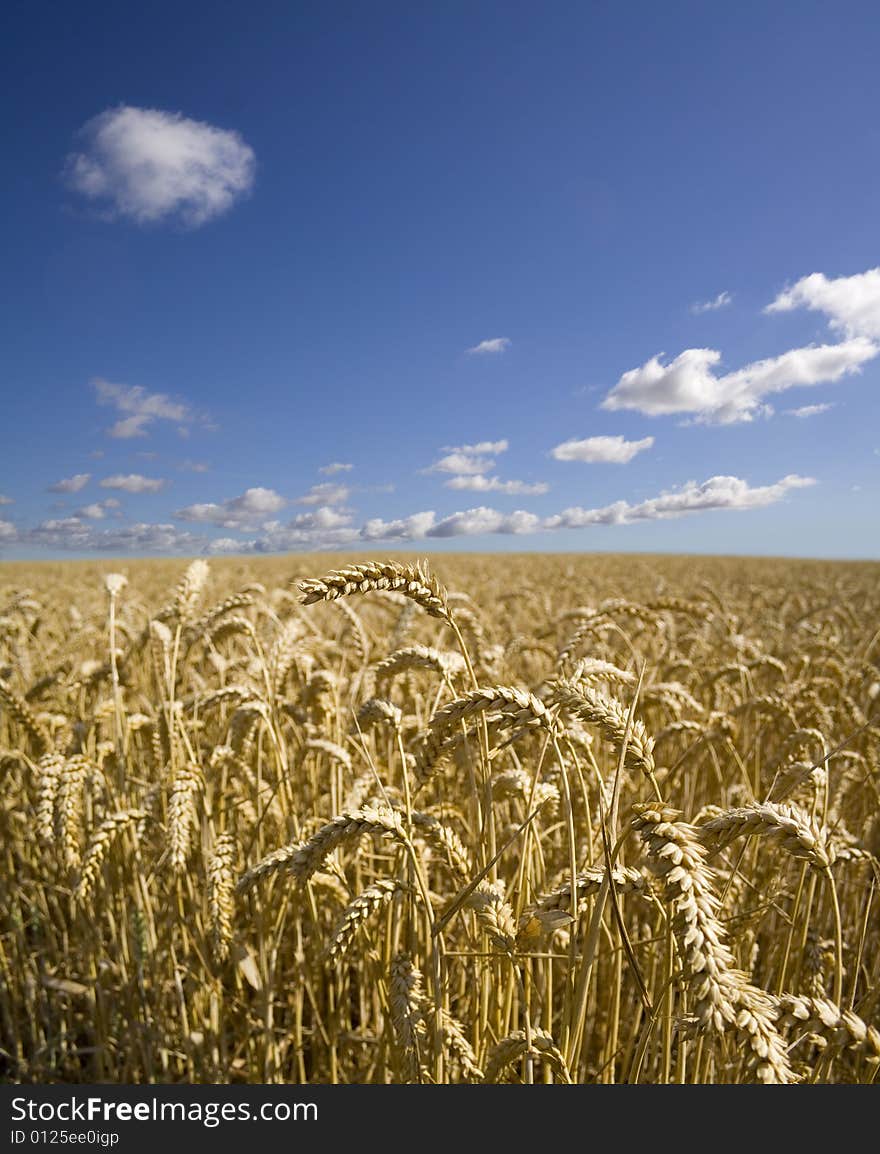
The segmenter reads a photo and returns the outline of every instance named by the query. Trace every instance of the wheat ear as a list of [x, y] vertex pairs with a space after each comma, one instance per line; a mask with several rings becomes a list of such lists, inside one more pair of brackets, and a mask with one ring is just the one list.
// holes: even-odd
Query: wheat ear
[[283, 870], [299, 883], [303, 884], [318, 870], [331, 852], [345, 842], [355, 840], [366, 834], [375, 834], [394, 838], [402, 842], [406, 841], [400, 814], [386, 806], [365, 807], [353, 813], [343, 813], [321, 827], [310, 839], [277, 849], [248, 870], [240, 879], [236, 888], [239, 894], [245, 893], [265, 877]]
[[379, 562], [371, 561], [331, 571], [321, 578], [304, 580], [299, 583], [302, 604], [308, 605], [320, 601], [333, 600], [343, 596], [380, 590], [398, 591], [418, 604], [430, 615], [452, 624], [447, 602], [447, 591], [423, 564], [405, 565], [393, 561]]

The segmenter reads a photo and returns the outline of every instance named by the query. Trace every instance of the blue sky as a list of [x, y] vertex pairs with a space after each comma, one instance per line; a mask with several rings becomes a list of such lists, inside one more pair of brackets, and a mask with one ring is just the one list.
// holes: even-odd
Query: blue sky
[[879, 9], [871, 3], [458, 3], [62, 4], [31, 0], [8, 4], [0, 53], [4, 91], [2, 186], [0, 544], [3, 558], [346, 548], [352, 550], [525, 549], [879, 556], [880, 237], [877, 224], [880, 147]]

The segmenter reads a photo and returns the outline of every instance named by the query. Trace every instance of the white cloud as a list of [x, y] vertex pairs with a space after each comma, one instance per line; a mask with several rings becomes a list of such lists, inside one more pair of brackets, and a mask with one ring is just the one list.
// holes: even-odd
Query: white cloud
[[0, 494], [0, 506], [9, 504], [13, 503], [13, 499], [5, 495]]
[[770, 410], [762, 398], [792, 388], [833, 382], [860, 370], [862, 365], [880, 353], [880, 348], [864, 338], [855, 338], [836, 345], [809, 346], [791, 350], [778, 356], [751, 363], [736, 371], [718, 376], [712, 370], [721, 360], [720, 352], [710, 349], [687, 349], [665, 366], [656, 355], [639, 368], [624, 373], [600, 406], [609, 410], [631, 409], [652, 416], [691, 412], [698, 422], [722, 424], [749, 420]]
[[436, 522], [436, 515], [432, 510], [414, 514], [407, 517], [387, 522], [378, 518], [367, 521], [360, 532], [361, 539], [369, 540], [416, 539], [424, 538], [429, 530]]
[[517, 480], [502, 481], [496, 476], [488, 477], [482, 474], [473, 475], [457, 475], [444, 482], [445, 486], [457, 490], [463, 490], [481, 492], [496, 492], [512, 495], [539, 495], [548, 492], [550, 486], [544, 482], [530, 483]]
[[505, 438], [497, 441], [484, 441], [472, 444], [468, 444], [457, 446], [443, 446], [442, 451], [447, 453], [452, 452], [456, 452], [466, 454], [482, 454], [497, 455], [506, 451], [509, 447], [509, 443]]
[[464, 454], [466, 453], [454, 452], [441, 457], [430, 466], [425, 472], [440, 472], [464, 475], [476, 475], [494, 467], [494, 459]]
[[267, 518], [281, 510], [287, 503], [286, 499], [272, 489], [260, 487], [248, 488], [242, 495], [219, 503], [207, 503], [191, 505], [177, 511], [174, 516], [184, 521], [206, 523], [229, 529], [245, 529], [251, 527], [259, 527]]
[[[815, 483], [811, 478], [791, 474], [770, 485], [753, 487], [736, 476], [715, 476], [701, 483], [691, 481], [680, 488], [635, 504], [622, 500], [600, 508], [573, 507], [545, 519], [523, 509], [508, 513], [483, 506], [456, 512], [439, 520], [432, 510], [389, 521], [373, 518], [357, 529], [349, 511], [323, 506], [298, 515], [285, 524], [275, 520], [262, 520], [260, 535], [247, 539], [228, 536], [208, 541], [166, 524], [138, 524], [98, 530], [80, 514], [44, 522], [22, 536], [9, 522], [0, 522], [0, 538], [75, 551], [162, 552], [259, 553], [346, 548], [367, 542], [442, 539], [490, 534], [523, 535], [603, 525], [624, 525], [642, 521], [661, 520], [714, 510], [745, 510], [765, 507], [783, 499], [789, 492]], [[222, 505], [189, 507], [188, 519], [218, 524], [224, 516], [229, 527], [241, 531], [249, 520], [277, 509], [284, 500], [270, 490], [249, 490], [241, 497]]]
[[318, 469], [321, 474], [331, 476], [341, 472], [346, 472], [352, 470], [353, 465], [349, 463], [336, 462], [332, 462]]
[[789, 490], [814, 485], [814, 479], [792, 474], [769, 486], [751, 487], [746, 481], [734, 476], [715, 476], [701, 483], [690, 481], [680, 488], [634, 505], [621, 501], [596, 509], [570, 508], [544, 522], [545, 529], [578, 528], [599, 524], [627, 524], [648, 520], [668, 519], [692, 513], [724, 509], [750, 509], [764, 507], [781, 500]]
[[82, 508], [77, 511], [77, 516], [92, 519], [103, 519], [105, 516], [105, 509], [101, 503], [93, 503]]
[[291, 520], [286, 528], [290, 530], [302, 532], [317, 530], [333, 530], [349, 526], [352, 519], [350, 512], [337, 510], [327, 506], [317, 508], [311, 512], [300, 514]]
[[[120, 502], [115, 498], [108, 498], [103, 501], [92, 503], [77, 510], [75, 516], [79, 518], [83, 517], [94, 520], [100, 520], [104, 518], [108, 511], [114, 512], [120, 509]], [[116, 513], [117, 516], [121, 514]]]
[[20, 540], [28, 544], [67, 551], [88, 552], [96, 551], [120, 553], [190, 553], [199, 551], [204, 545], [203, 539], [169, 524], [136, 523], [100, 530], [76, 516], [45, 521], [21, 535]]
[[210, 467], [207, 463], [189, 460], [183, 460], [178, 467], [180, 471], [191, 472], [201, 474], [206, 473], [210, 471]]
[[248, 542], [235, 538], [217, 538], [208, 543], [207, 547], [209, 552], [213, 554], [231, 554], [244, 553], [252, 551], [252, 542]]
[[731, 304], [733, 299], [732, 295], [727, 291], [722, 291], [716, 297], [706, 301], [700, 302], [696, 302], [690, 306], [690, 310], [694, 315], [699, 315], [724, 308]]
[[360, 533], [352, 524], [351, 513], [327, 507], [323, 507], [298, 515], [285, 525], [277, 521], [267, 522], [262, 525], [263, 535], [249, 540], [236, 540], [232, 538], [221, 538], [219, 547], [215, 542], [210, 548], [225, 552], [261, 553], [303, 550], [316, 551], [337, 548], [357, 542], [360, 538]]
[[490, 457], [474, 457], [464, 452], [448, 452], [445, 456], [438, 459], [425, 471], [429, 473], [481, 473], [489, 469], [495, 469], [495, 460]]
[[377, 519], [366, 522], [359, 535], [364, 540], [413, 540], [487, 534], [527, 534], [602, 525], [623, 525], [644, 521], [669, 519], [685, 515], [716, 510], [745, 510], [765, 507], [782, 500], [789, 491], [816, 484], [812, 478], [789, 474], [772, 485], [752, 487], [745, 481], [735, 476], [715, 476], [701, 483], [690, 481], [680, 488], [636, 504], [622, 500], [604, 507], [589, 509], [574, 507], [543, 519], [530, 512], [519, 510], [509, 514], [487, 507], [479, 507], [455, 513], [438, 521], [433, 511], [417, 513], [409, 517], [387, 522]]
[[834, 403], [821, 403], [785, 410], [787, 414], [801, 419], [819, 415], [830, 410], [834, 407]]
[[97, 377], [93, 382], [99, 404], [111, 406], [126, 415], [107, 430], [109, 435], [118, 439], [130, 439], [148, 435], [148, 429], [156, 420], [166, 420], [176, 422], [190, 422], [195, 419], [195, 415], [188, 404], [180, 400], [175, 400], [162, 393], [151, 393], [141, 386], [133, 386], [111, 382]]
[[141, 225], [175, 217], [190, 227], [197, 227], [225, 212], [254, 186], [255, 154], [239, 134], [169, 112], [126, 106], [108, 110], [91, 120], [81, 130], [83, 149], [67, 157], [66, 178], [76, 191], [108, 208], [111, 215], [129, 218]]
[[560, 461], [577, 461], [589, 463], [610, 463], [621, 464], [628, 463], [639, 453], [652, 447], [655, 439], [651, 436], [635, 441], [627, 441], [622, 435], [613, 436], [597, 436], [581, 440], [569, 440], [551, 449], [551, 456]]
[[342, 503], [347, 500], [350, 494], [350, 489], [343, 485], [338, 485], [331, 482], [325, 482], [312, 486], [308, 493], [296, 500], [296, 504], [307, 505], [330, 505]]
[[832, 329], [839, 331], [849, 337], [863, 337], [880, 340], [880, 266], [857, 275], [829, 279], [823, 273], [814, 273], [804, 277], [778, 295], [763, 311], [771, 314], [805, 308], [825, 314]]
[[441, 451], [445, 454], [423, 472], [441, 472], [459, 475], [473, 475], [486, 473], [495, 467], [494, 457], [508, 449], [509, 445], [507, 440], [502, 439], [494, 442], [486, 441], [458, 446], [444, 446]]
[[442, 538], [466, 535], [493, 534], [520, 534], [533, 533], [541, 529], [541, 519], [534, 514], [519, 510], [506, 514], [487, 507], [479, 507], [453, 514], [437, 523], [427, 532], [427, 537]]
[[100, 480], [100, 486], [104, 488], [125, 491], [131, 493], [160, 492], [168, 483], [166, 479], [156, 478], [149, 478], [139, 474], [118, 474]]
[[456, 446], [444, 446], [441, 451], [445, 454], [422, 472], [428, 473], [446, 473], [452, 476], [443, 483], [448, 488], [467, 491], [538, 495], [548, 491], [549, 486], [542, 482], [530, 483], [517, 480], [504, 481], [497, 477], [487, 475], [496, 467], [495, 457], [509, 449], [509, 443], [505, 438], [497, 441], [486, 441]]
[[509, 338], [503, 337], [484, 339], [474, 346], [467, 349], [466, 353], [470, 355], [495, 355], [505, 352], [510, 346], [511, 342]]
[[147, 436], [146, 426], [151, 422], [151, 418], [143, 414], [137, 414], [117, 421], [107, 432], [111, 437], [119, 439], [129, 439], [142, 436]]
[[88, 483], [91, 478], [91, 474], [86, 473], [82, 474], [77, 474], [48, 486], [48, 491], [60, 493], [76, 493], [83, 489]]
[[11, 541], [17, 539], [18, 534], [16, 528], [13, 523], [5, 520], [0, 520], [0, 541]]

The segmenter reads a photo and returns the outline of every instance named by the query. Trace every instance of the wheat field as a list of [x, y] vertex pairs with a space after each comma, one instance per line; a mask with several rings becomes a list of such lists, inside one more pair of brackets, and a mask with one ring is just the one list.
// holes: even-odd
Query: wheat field
[[9, 564], [0, 567], [0, 861], [0, 1076], [5, 1082], [406, 1083], [872, 1083], [880, 1063], [880, 924], [876, 891], [880, 850], [880, 565], [687, 556], [448, 555], [431, 560], [320, 556], [193, 561]]

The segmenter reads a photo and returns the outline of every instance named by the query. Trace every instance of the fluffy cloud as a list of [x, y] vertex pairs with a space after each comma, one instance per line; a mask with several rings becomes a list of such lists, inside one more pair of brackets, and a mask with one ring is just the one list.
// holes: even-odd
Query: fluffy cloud
[[757, 415], [770, 411], [763, 398], [793, 388], [832, 382], [859, 371], [865, 363], [878, 355], [880, 348], [865, 338], [856, 337], [839, 344], [803, 347], [747, 365], [731, 373], [716, 375], [713, 369], [720, 362], [721, 354], [713, 349], [687, 349], [665, 366], [656, 355], [639, 368], [624, 373], [602, 402], [602, 408], [610, 410], [632, 409], [650, 416], [690, 413], [701, 423], [728, 423], [751, 420]]
[[438, 521], [433, 511], [420, 512], [404, 518], [388, 522], [377, 519], [368, 521], [360, 531], [360, 538], [369, 541], [398, 539], [409, 540], [503, 533], [516, 534], [537, 532], [541, 527], [540, 517], [521, 510], [506, 514], [487, 507], [479, 507], [455, 513]]
[[425, 472], [440, 472], [461, 475], [473, 475], [485, 473], [495, 467], [494, 457], [508, 449], [509, 445], [507, 439], [493, 442], [488, 441], [458, 446], [445, 446], [441, 451], [446, 454], [433, 463]]
[[0, 494], [0, 506], [9, 504], [13, 503], [13, 499], [5, 495]]
[[345, 472], [350, 471], [353, 467], [352, 463], [332, 462], [318, 469], [321, 474], [331, 476], [341, 472]]
[[212, 554], [233, 554], [246, 553], [252, 551], [252, 542], [245, 542], [240, 539], [234, 538], [214, 538], [207, 546], [208, 551]]
[[493, 456], [505, 452], [509, 447], [509, 443], [505, 438], [497, 441], [485, 441], [457, 446], [444, 446], [442, 452], [456, 452], [469, 455], [474, 454], [488, 454]]
[[360, 538], [360, 533], [352, 524], [351, 513], [327, 507], [322, 507], [299, 515], [286, 524], [277, 521], [265, 522], [262, 526], [262, 536], [248, 540], [222, 538], [210, 544], [209, 549], [216, 552], [265, 553], [272, 552], [334, 549], [357, 542]]
[[[106, 515], [108, 506], [108, 502], [96, 502], [83, 507], [76, 512], [76, 517], [97, 520], [103, 519]], [[118, 507], [118, 502], [115, 502], [110, 508]]]
[[161, 491], [168, 483], [166, 479], [158, 478], [151, 478], [138, 474], [117, 474], [101, 480], [99, 485], [103, 488], [123, 491], [135, 494]]
[[358, 530], [349, 511], [325, 506], [299, 514], [287, 523], [265, 518], [286, 502], [271, 490], [255, 489], [221, 505], [193, 506], [175, 515], [184, 519], [224, 525], [238, 532], [247, 528], [249, 522], [259, 521], [259, 535], [249, 539], [227, 536], [208, 541], [168, 524], [133, 524], [98, 530], [88, 519], [87, 509], [73, 516], [49, 520], [21, 534], [10, 522], [0, 522], [0, 540], [22, 542], [73, 551], [258, 553], [349, 548], [368, 542], [440, 539], [491, 534], [522, 535], [603, 525], [625, 525], [643, 521], [660, 520], [716, 510], [745, 510], [766, 507], [783, 499], [790, 492], [816, 483], [810, 478], [791, 474], [768, 486], [753, 486], [736, 476], [716, 476], [700, 483], [691, 481], [679, 488], [635, 504], [623, 500], [595, 509], [572, 507], [545, 519], [523, 509], [508, 513], [484, 506], [462, 510], [438, 520], [435, 511], [424, 511], [394, 520], [370, 519]]
[[248, 488], [242, 495], [219, 503], [208, 503], [191, 505], [177, 511], [173, 516], [184, 521], [206, 523], [229, 529], [244, 529], [261, 526], [267, 518], [283, 509], [287, 503], [286, 499], [272, 489], [260, 487]]
[[127, 439], [147, 435], [146, 427], [150, 422], [150, 418], [144, 415], [138, 414], [117, 421], [108, 431], [109, 436], [119, 439]]
[[119, 501], [116, 501], [115, 497], [107, 497], [107, 501], [96, 501], [91, 504], [83, 505], [83, 509], [77, 509], [74, 516], [77, 517], [86, 517], [90, 520], [103, 520], [106, 516], [108, 511], [114, 511], [120, 509]]
[[81, 129], [82, 149], [67, 157], [66, 176], [72, 188], [108, 209], [111, 215], [129, 218], [139, 224], [150, 224], [174, 217], [191, 227], [197, 227], [225, 212], [254, 186], [255, 154], [238, 133], [160, 110], [121, 106], [98, 115]]
[[330, 505], [342, 503], [348, 499], [351, 490], [347, 487], [329, 482], [325, 482], [312, 486], [308, 493], [297, 499], [296, 503], [304, 505]]
[[494, 467], [494, 460], [458, 452], [453, 452], [441, 457], [428, 468], [425, 472], [441, 472], [457, 474], [476, 474], [481, 473], [485, 470]]
[[318, 508], [311, 512], [298, 515], [289, 522], [286, 528], [295, 532], [302, 532], [334, 530], [346, 527], [351, 524], [351, 514], [347, 511], [340, 511], [328, 506]]
[[84, 474], [77, 474], [48, 486], [48, 491], [52, 492], [69, 494], [76, 493], [83, 489], [88, 483], [91, 478], [91, 474], [86, 473]]
[[13, 523], [5, 520], [0, 520], [0, 541], [14, 541], [18, 536], [16, 528]]
[[479, 473], [474, 475], [457, 475], [444, 482], [445, 486], [457, 490], [463, 490], [481, 492], [496, 492], [511, 495], [538, 495], [546, 493], [549, 489], [549, 485], [543, 482], [529, 483], [517, 480], [502, 481], [496, 476], [488, 477]]
[[517, 480], [504, 481], [497, 477], [487, 475], [496, 467], [495, 457], [508, 449], [509, 443], [505, 438], [497, 441], [486, 441], [456, 446], [445, 446], [441, 451], [445, 454], [422, 472], [453, 474], [444, 482], [445, 486], [453, 489], [480, 492], [494, 492], [512, 495], [532, 494], [537, 495], [548, 491], [549, 486], [542, 482], [530, 483]]
[[880, 266], [857, 275], [829, 279], [824, 274], [814, 273], [804, 277], [778, 295], [763, 311], [771, 314], [790, 311], [801, 308], [822, 312], [827, 318], [831, 327], [849, 337], [863, 337], [880, 341]]
[[770, 485], [753, 487], [736, 476], [715, 476], [701, 483], [691, 481], [680, 488], [636, 504], [622, 500], [607, 506], [590, 509], [574, 507], [544, 519], [524, 510], [506, 513], [487, 507], [478, 507], [455, 513], [438, 521], [433, 511], [422, 512], [393, 521], [371, 520], [364, 525], [360, 533], [361, 540], [413, 540], [489, 534], [527, 534], [602, 525], [624, 525], [642, 521], [669, 519], [695, 513], [717, 510], [744, 510], [765, 507], [782, 500], [789, 491], [813, 485], [814, 479], [791, 474]]
[[637, 454], [650, 448], [654, 443], [654, 438], [650, 436], [634, 441], [627, 441], [622, 435], [614, 436], [597, 436], [581, 440], [569, 440], [551, 449], [551, 456], [560, 461], [577, 461], [589, 463], [607, 463], [624, 464], [632, 460]]
[[137, 523], [99, 530], [77, 516], [44, 521], [20, 536], [22, 542], [58, 550], [82, 552], [145, 553], [189, 553], [201, 551], [205, 541], [170, 524]]
[[732, 303], [732, 295], [727, 291], [722, 291], [716, 297], [706, 301], [700, 302], [696, 302], [690, 306], [690, 310], [694, 315], [699, 315], [724, 308]]
[[764, 507], [780, 501], [789, 490], [814, 485], [814, 479], [792, 474], [769, 486], [751, 487], [746, 481], [734, 476], [715, 476], [701, 483], [690, 481], [680, 488], [634, 505], [622, 500], [601, 508], [587, 509], [574, 507], [544, 521], [544, 529], [579, 528], [600, 524], [616, 524], [620, 525], [649, 520], [669, 519], [692, 513], [724, 509], [736, 509], [743, 510]]
[[831, 403], [822, 403], [804, 406], [797, 408], [786, 410], [786, 414], [803, 419], [818, 415], [828, 411], [835, 406]]
[[127, 414], [107, 430], [110, 436], [119, 439], [129, 439], [148, 435], [148, 428], [157, 420], [166, 420], [186, 424], [196, 418], [188, 404], [161, 393], [151, 393], [141, 386], [133, 386], [111, 382], [97, 377], [93, 382], [99, 404], [111, 406], [121, 413]]
[[467, 349], [466, 352], [470, 355], [493, 355], [502, 353], [508, 349], [511, 343], [510, 339], [505, 337], [497, 337], [499, 338], [484, 339], [474, 346]]
[[520, 534], [533, 533], [541, 528], [541, 520], [536, 515], [520, 510], [507, 514], [485, 507], [479, 507], [453, 514], [432, 526], [427, 533], [427, 537], [440, 538], [486, 534]]
[[423, 539], [436, 522], [436, 515], [432, 510], [414, 514], [404, 518], [387, 522], [377, 518], [367, 521], [360, 532], [361, 538], [368, 541], [377, 540], [412, 539]]

